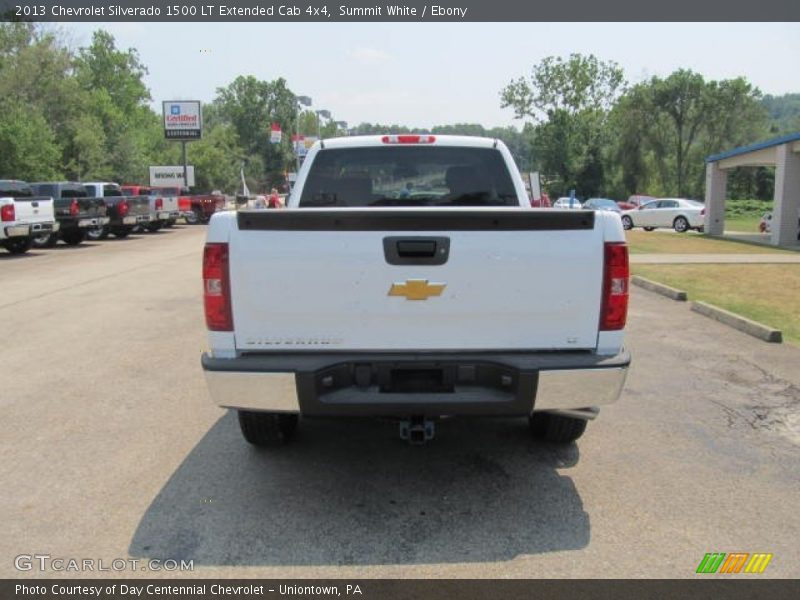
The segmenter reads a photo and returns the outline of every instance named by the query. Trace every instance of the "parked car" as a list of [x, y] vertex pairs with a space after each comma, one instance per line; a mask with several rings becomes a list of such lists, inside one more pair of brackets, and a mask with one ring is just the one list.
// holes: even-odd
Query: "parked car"
[[22, 254], [28, 251], [32, 244], [33, 237], [45, 234], [57, 234], [60, 224], [55, 220], [54, 203], [52, 197], [35, 196], [33, 190], [26, 182], [17, 180], [0, 180], [0, 245], [12, 254]]
[[655, 197], [647, 195], [630, 195], [627, 201], [618, 201], [618, 205], [622, 210], [626, 210], [637, 209], [644, 204], [656, 199]]
[[560, 197], [553, 204], [553, 209], [581, 209], [582, 205], [580, 201], [576, 198], [564, 197]]
[[677, 232], [685, 232], [691, 229], [702, 231], [704, 226], [705, 207], [703, 203], [693, 200], [674, 198], [666, 198], [652, 201], [635, 209], [623, 211], [622, 218], [623, 227], [627, 230], [637, 227], [643, 227], [647, 232], [657, 228], [672, 228]]
[[107, 214], [106, 203], [102, 197], [90, 197], [84, 185], [78, 182], [64, 181], [60, 182], [39, 182], [31, 183], [31, 187], [34, 193], [39, 196], [48, 196], [54, 199], [55, 216], [60, 225], [59, 233], [43, 233], [34, 237], [33, 243], [37, 246], [44, 247], [54, 246], [59, 238], [69, 245], [78, 245], [84, 241], [87, 231], [108, 224], [109, 220]]
[[97, 240], [106, 239], [110, 233], [119, 238], [126, 238], [136, 226], [145, 226], [150, 222], [149, 205], [149, 196], [125, 196], [122, 192], [120, 184], [110, 182], [87, 182], [83, 184], [90, 196], [103, 197], [106, 203], [109, 220], [108, 224], [87, 230], [88, 239]]
[[617, 203], [613, 200], [605, 198], [591, 198], [583, 204], [583, 209], [594, 210], [603, 210], [618, 213], [618, 214], [622, 212]]

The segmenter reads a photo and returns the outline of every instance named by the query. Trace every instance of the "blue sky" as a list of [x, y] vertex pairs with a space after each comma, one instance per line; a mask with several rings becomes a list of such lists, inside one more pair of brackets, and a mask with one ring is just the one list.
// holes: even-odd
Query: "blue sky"
[[146, 80], [159, 111], [161, 100], [182, 99], [213, 100], [216, 88], [230, 83], [238, 74], [253, 75], [261, 79], [285, 78], [293, 92], [312, 97], [315, 109], [329, 109], [335, 120], [346, 120], [351, 126], [363, 121], [428, 126], [473, 121], [488, 126], [518, 124], [509, 109], [500, 109], [499, 92], [510, 80], [525, 74], [543, 57], [577, 52], [619, 62], [631, 83], [688, 67], [712, 79], [744, 76], [766, 93], [800, 92], [800, 23], [443, 23], [306, 23], [302, 24], [150, 23], [73, 23], [60, 26], [73, 45], [88, 44], [93, 30], [102, 27], [114, 35], [120, 48], [135, 47], [149, 70]]

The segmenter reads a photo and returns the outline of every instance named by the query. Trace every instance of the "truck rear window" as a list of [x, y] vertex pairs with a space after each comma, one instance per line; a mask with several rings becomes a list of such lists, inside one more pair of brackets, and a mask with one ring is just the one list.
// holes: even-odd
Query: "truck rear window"
[[496, 149], [437, 146], [332, 148], [321, 150], [315, 157], [302, 190], [299, 207], [325, 207], [329, 206], [352, 207], [421, 206], [518, 206], [516, 191], [502, 155]]
[[162, 188], [155, 188], [153, 191], [154, 194], [158, 194], [168, 196], [176, 196], [180, 194], [179, 188], [160, 187]]
[[25, 184], [6, 182], [0, 182], [0, 196], [21, 198], [32, 197], [33, 193], [32, 189]]
[[61, 191], [61, 198], [83, 198], [88, 197], [88, 192], [83, 186], [77, 185], [78, 186], [63, 187]]

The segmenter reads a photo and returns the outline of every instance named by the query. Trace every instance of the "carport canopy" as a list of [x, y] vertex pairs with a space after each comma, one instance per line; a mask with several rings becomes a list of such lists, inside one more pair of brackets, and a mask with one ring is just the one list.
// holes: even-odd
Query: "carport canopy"
[[705, 231], [711, 234], [720, 235], [724, 234], [724, 223], [727, 175], [728, 170], [740, 167], [752, 167], [767, 166], [775, 168], [775, 185], [771, 229], [771, 244], [778, 246], [797, 246], [800, 233], [800, 131], [761, 142], [737, 148], [711, 156], [706, 159]]

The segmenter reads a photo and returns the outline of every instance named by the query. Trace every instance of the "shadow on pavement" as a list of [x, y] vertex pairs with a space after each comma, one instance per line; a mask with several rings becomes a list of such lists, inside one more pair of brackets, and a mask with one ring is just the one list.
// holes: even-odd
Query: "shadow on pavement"
[[41, 256], [46, 256], [46, 253], [42, 252], [37, 249], [32, 249], [22, 254], [12, 254], [8, 252], [3, 248], [0, 248], [0, 260], [5, 261], [11, 261], [15, 260], [35, 258]]
[[46, 249], [57, 251], [74, 251], [83, 250], [91, 248], [97, 247], [103, 243], [99, 241], [94, 241], [86, 240], [76, 245], [72, 245], [61, 243]]
[[241, 439], [235, 413], [229, 412], [202, 438], [152, 502], [139, 523], [128, 551], [133, 557], [191, 559], [201, 565], [366, 565], [504, 561], [518, 555], [584, 548], [590, 540], [590, 522], [572, 480], [557, 471], [577, 464], [578, 446], [559, 447], [532, 441], [524, 419], [440, 421], [436, 439], [425, 446], [409, 446], [397, 439], [397, 424], [389, 421], [357, 420], [303, 420], [293, 445], [273, 450], [256, 450]]

